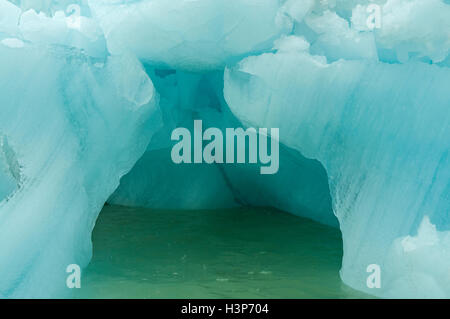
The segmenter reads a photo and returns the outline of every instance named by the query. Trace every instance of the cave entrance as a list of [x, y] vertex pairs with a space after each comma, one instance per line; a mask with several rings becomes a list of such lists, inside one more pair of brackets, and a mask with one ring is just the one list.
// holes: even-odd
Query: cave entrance
[[342, 257], [342, 241], [339, 229], [325, 225], [271, 208], [240, 207], [233, 209], [211, 210], [157, 210], [107, 205], [101, 213], [93, 233], [93, 259], [83, 275], [82, 286], [77, 292], [81, 298], [327, 298], [356, 297], [361, 295], [342, 284], [338, 275]]

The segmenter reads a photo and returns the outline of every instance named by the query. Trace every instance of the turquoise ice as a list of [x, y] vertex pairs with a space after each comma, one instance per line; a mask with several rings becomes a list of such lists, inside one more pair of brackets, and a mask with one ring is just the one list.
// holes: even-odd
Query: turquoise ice
[[0, 261], [2, 272], [0, 279], [0, 296], [5, 297], [48, 297], [57, 295], [65, 286], [65, 267], [70, 264], [88, 265], [91, 254], [90, 234], [95, 224], [95, 220], [105, 201], [118, 185], [120, 177], [126, 173], [143, 153], [160, 118], [156, 102], [157, 95], [151, 82], [136, 59], [132, 57], [110, 57], [102, 62], [96, 62], [78, 52], [65, 49], [48, 50], [28, 45], [22, 48], [11, 48], [0, 45], [0, 101], [1, 107], [0, 128], [0, 161], [2, 201], [0, 205]]
[[[378, 294], [395, 296], [399, 285], [405, 289], [400, 292], [427, 296], [448, 297], [450, 286], [448, 272], [450, 261], [448, 252], [450, 217], [449, 213], [450, 173], [450, 111], [450, 72], [445, 68], [418, 63], [404, 65], [342, 60], [328, 64], [325, 59], [294, 49], [247, 58], [225, 72], [225, 98], [233, 113], [245, 123], [263, 127], [280, 127], [280, 140], [286, 145], [301, 152], [307, 158], [318, 159], [326, 169], [332, 198], [334, 212], [339, 219], [344, 241], [344, 259], [341, 273], [344, 281], [359, 289]], [[366, 266], [377, 263], [385, 272], [386, 283], [379, 291], [366, 288]], [[394, 245], [394, 241], [401, 237], [415, 234], [422, 220], [425, 231], [419, 232], [418, 243], [427, 247], [419, 255], [415, 247], [410, 251], [403, 245]], [[438, 230], [431, 226], [425, 216], [429, 217]], [[386, 252], [393, 249], [392, 256]], [[295, 38], [283, 40], [293, 42]], [[442, 252], [436, 255], [435, 249]]]
[[[245, 206], [270, 206], [341, 229], [345, 247], [340, 279], [349, 286], [379, 297], [450, 297], [450, 5], [448, 0], [333, 0], [325, 1], [303, 0], [173, 0], [70, 0], [54, 1], [0, 0], [0, 297], [59, 297], [67, 295], [65, 266], [76, 263], [85, 268], [91, 257], [91, 233], [104, 202], [129, 206], [163, 209], [218, 209]], [[191, 127], [194, 119], [202, 119], [206, 126], [220, 128], [246, 126], [280, 128], [280, 173], [264, 177], [258, 173], [258, 165], [212, 165], [178, 166], [170, 161], [171, 131], [178, 126]], [[375, 264], [381, 268], [382, 287], [374, 289], [367, 286], [368, 266]], [[380, 15], [370, 17], [369, 5], [378, 7]]]

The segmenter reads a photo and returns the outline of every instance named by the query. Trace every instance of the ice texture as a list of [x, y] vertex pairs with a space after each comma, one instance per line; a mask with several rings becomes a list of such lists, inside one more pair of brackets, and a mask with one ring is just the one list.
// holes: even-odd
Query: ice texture
[[102, 32], [97, 24], [93, 19], [82, 16], [66, 15], [65, 11], [59, 11], [55, 12], [54, 16], [50, 17], [41, 12], [39, 14], [35, 11], [31, 9], [23, 13], [20, 18], [19, 29], [23, 39], [36, 43], [43, 44], [58, 44], [81, 49], [90, 56], [94, 56], [101, 57], [106, 55], [106, 44]]
[[[441, 62], [448, 56], [450, 48], [450, 6], [441, 0], [430, 0], [426, 1], [416, 0], [388, 0], [381, 8], [382, 16], [381, 23], [382, 27], [375, 31], [375, 35], [378, 47], [384, 49], [390, 49], [394, 50], [398, 59], [403, 62], [409, 60], [412, 56], [425, 57], [429, 58], [434, 62]], [[367, 11], [366, 13], [367, 6], [361, 5], [357, 5], [354, 9], [351, 19], [355, 29], [360, 30], [367, 30]]]
[[20, 16], [22, 12], [21, 12], [20, 8], [5, 0], [0, 0], [0, 34], [3, 33], [10, 34], [14, 34], [18, 33], [18, 24]]
[[135, 57], [110, 57], [101, 64], [77, 51], [58, 48], [49, 49], [28, 45], [22, 48], [11, 48], [0, 44], [0, 103], [1, 107], [0, 126], [0, 188], [2, 199], [0, 206], [0, 297], [51, 297], [64, 295], [69, 290], [65, 287], [66, 267], [71, 264], [86, 266], [91, 256], [91, 233], [97, 216], [107, 198], [119, 184], [120, 177], [126, 173], [143, 153], [160, 119], [157, 103], [157, 95], [150, 80]]
[[[449, 297], [448, 264], [450, 257], [448, 240], [442, 239], [434, 262], [442, 261], [442, 266], [421, 267], [424, 262], [417, 258], [409, 264], [405, 259], [410, 258], [399, 253], [392, 261], [385, 255], [397, 238], [414, 234], [426, 214], [436, 227], [438, 236], [449, 237], [441, 231], [450, 229], [450, 164], [450, 108], [450, 73], [448, 69], [421, 63], [397, 65], [368, 61], [339, 61], [331, 63], [304, 50], [283, 51], [245, 58], [237, 66], [228, 68], [225, 73], [225, 98], [230, 108], [237, 117], [248, 125], [263, 127], [280, 127], [280, 141], [309, 158], [320, 160], [327, 172], [334, 211], [340, 222], [344, 244], [344, 255], [341, 275], [344, 281], [357, 289], [381, 296], [391, 296], [393, 291], [411, 296]], [[371, 264], [380, 265], [385, 277], [399, 278], [396, 282], [388, 281], [379, 289], [370, 289], [365, 285], [366, 267]], [[410, 269], [418, 273], [416, 285], [406, 285]], [[389, 262], [409, 268], [403, 274], [388, 266]], [[447, 270], [446, 279], [442, 279], [443, 269]], [[425, 237], [419, 230], [419, 242]]]
[[276, 19], [280, 8], [279, 0], [199, 0], [195, 1], [187, 0], [142, 0], [138, 1], [93, 0], [89, 2], [93, 15], [98, 19], [106, 37], [109, 51], [114, 54], [126, 51], [131, 51], [141, 59], [154, 63], [175, 68], [191, 70], [219, 69], [243, 56], [247, 55], [253, 52], [270, 49], [272, 41], [284, 32], [290, 31], [292, 25], [284, 19]]
[[340, 59], [369, 59], [378, 60], [377, 48], [375, 42], [374, 34], [367, 32], [360, 32], [350, 27], [349, 22], [335, 13], [327, 10], [321, 14], [311, 14], [305, 19], [305, 23], [311, 30], [315, 32], [318, 36], [311, 48], [312, 53], [320, 55], [326, 55], [330, 61], [334, 61]]
[[[97, 57], [103, 57], [107, 54], [106, 43], [102, 32], [97, 22], [91, 18], [83, 15], [77, 11], [80, 7], [69, 6], [67, 10], [56, 10], [53, 15], [48, 15], [42, 11], [38, 12], [33, 9], [23, 11], [18, 7], [4, 0], [0, 0], [0, 39], [7, 37], [8, 40], [13, 37], [23, 41], [32, 42], [36, 44], [47, 45], [59, 45], [76, 48], [81, 50], [90, 56]], [[12, 43], [9, 40], [5, 43]]]
[[25, 12], [31, 9], [39, 13], [43, 13], [49, 16], [53, 16], [57, 11], [62, 11], [73, 12], [73, 5], [80, 6], [80, 12], [83, 16], [87, 16], [90, 11], [89, 7], [87, 4], [87, 0], [7, 0], [14, 4], [18, 7], [24, 12]]
[[[395, 240], [390, 249], [386, 259], [386, 265], [391, 269], [386, 280], [389, 284], [389, 288], [384, 296], [390, 298], [397, 298], [400, 296], [404, 298], [416, 298], [419, 296], [423, 298], [449, 298], [448, 289], [450, 283], [448, 272], [450, 268], [449, 250], [450, 244], [450, 231], [438, 231], [436, 226], [431, 223], [428, 216], [425, 215], [415, 235], [402, 237]], [[420, 288], [420, 293], [416, 292]]]
[[20, 184], [21, 177], [20, 174], [20, 168], [14, 151], [9, 144], [6, 136], [0, 134], [0, 201], [12, 195], [15, 190], [16, 190]]

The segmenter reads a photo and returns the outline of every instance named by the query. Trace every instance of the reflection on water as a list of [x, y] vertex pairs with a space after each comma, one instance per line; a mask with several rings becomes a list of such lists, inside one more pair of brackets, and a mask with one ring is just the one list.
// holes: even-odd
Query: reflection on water
[[168, 211], [106, 206], [100, 215], [93, 233], [94, 254], [91, 263], [83, 273], [82, 288], [76, 290], [76, 297], [81, 298], [364, 298], [368, 296], [353, 290], [342, 284], [338, 275], [342, 254], [342, 244], [339, 230], [271, 209], [242, 208], [229, 210], [203, 211]]

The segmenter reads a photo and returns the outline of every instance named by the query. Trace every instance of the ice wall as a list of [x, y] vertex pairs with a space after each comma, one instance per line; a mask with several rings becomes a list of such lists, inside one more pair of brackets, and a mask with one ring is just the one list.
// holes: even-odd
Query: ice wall
[[[344, 282], [358, 289], [380, 296], [419, 296], [450, 297], [450, 284], [448, 274], [450, 259], [448, 240], [450, 225], [449, 181], [450, 177], [450, 120], [449, 69], [422, 63], [412, 63], [397, 65], [365, 61], [339, 61], [329, 64], [325, 58], [309, 54], [306, 48], [285, 44], [283, 51], [247, 58], [225, 72], [225, 98], [233, 113], [247, 125], [280, 128], [280, 140], [309, 158], [317, 159], [325, 166], [328, 176], [334, 211], [340, 222], [344, 243], [344, 256], [341, 274]], [[411, 257], [415, 250], [397, 250], [394, 257], [388, 257], [386, 252], [393, 246], [396, 239], [405, 236], [414, 236], [425, 215], [438, 229], [422, 235], [419, 230], [418, 243], [433, 235], [434, 252], [428, 252], [434, 259]], [[380, 264], [385, 280], [380, 289], [368, 289], [366, 267], [371, 264]], [[410, 285], [412, 276], [417, 281]], [[299, 39], [284, 39], [291, 42]]]
[[[1, 107], [0, 126], [0, 176], [7, 175], [7, 194], [2, 193], [0, 205], [0, 297], [39, 297], [62, 296], [70, 291], [66, 286], [66, 267], [70, 264], [87, 265], [91, 255], [91, 233], [98, 213], [108, 197], [118, 185], [120, 177], [126, 173], [143, 153], [158, 123], [157, 95], [150, 80], [137, 60], [132, 57], [110, 57], [103, 61], [95, 60], [74, 50], [26, 45], [20, 48], [13, 48], [0, 44], [0, 103]], [[5, 185], [3, 177], [0, 184], [2, 191]]]

